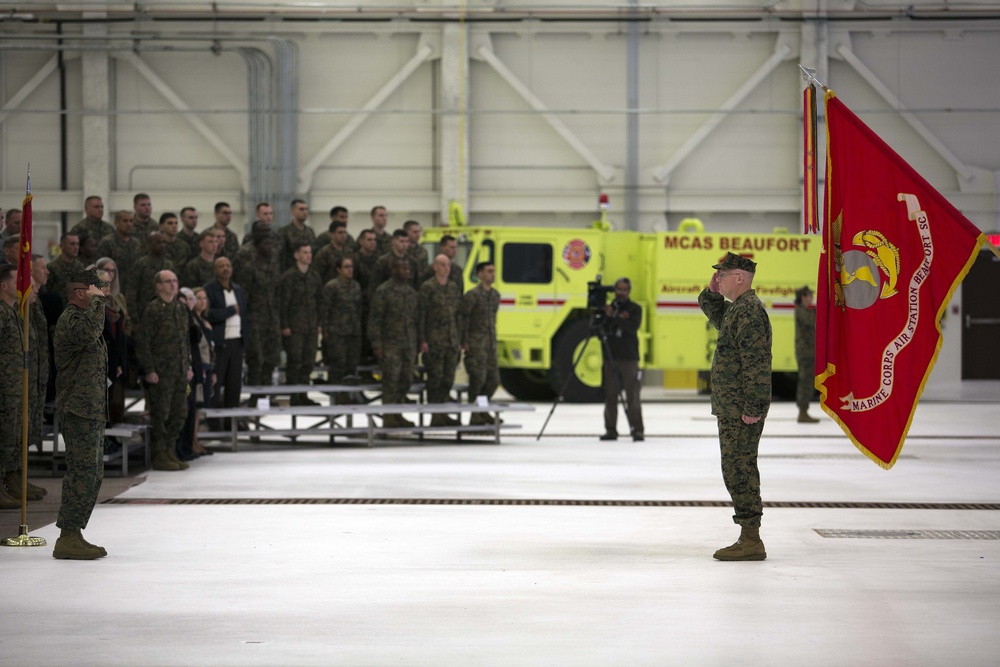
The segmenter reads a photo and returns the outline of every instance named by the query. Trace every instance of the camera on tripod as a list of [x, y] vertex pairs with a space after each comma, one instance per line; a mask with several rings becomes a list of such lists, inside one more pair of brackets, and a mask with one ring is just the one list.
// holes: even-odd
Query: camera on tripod
[[598, 274], [595, 280], [588, 282], [588, 287], [587, 304], [592, 316], [592, 325], [598, 325], [603, 324], [607, 317], [605, 309], [608, 302], [607, 295], [614, 293], [615, 289], [614, 285], [602, 285], [602, 276]]

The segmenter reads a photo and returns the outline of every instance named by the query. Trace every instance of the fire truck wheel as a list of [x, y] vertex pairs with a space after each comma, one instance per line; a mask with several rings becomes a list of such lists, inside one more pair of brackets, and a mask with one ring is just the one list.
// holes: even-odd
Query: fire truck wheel
[[[603, 391], [601, 386], [602, 360], [601, 342], [599, 338], [590, 336], [590, 323], [588, 318], [580, 318], [567, 323], [553, 340], [552, 353], [552, 363], [549, 372], [549, 384], [556, 393], [561, 390], [563, 399], [567, 402], [580, 403], [603, 403]], [[582, 349], [583, 353], [574, 369], [573, 363], [578, 357]]]
[[550, 385], [545, 371], [541, 370], [510, 368], [500, 368], [500, 378], [504, 389], [516, 399], [526, 401], [552, 401], [555, 397], [555, 393]]

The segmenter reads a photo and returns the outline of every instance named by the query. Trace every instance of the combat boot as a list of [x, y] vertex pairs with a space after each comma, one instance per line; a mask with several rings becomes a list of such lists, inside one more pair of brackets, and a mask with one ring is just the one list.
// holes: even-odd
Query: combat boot
[[818, 423], [819, 419], [814, 418], [809, 415], [808, 410], [804, 409], [799, 411], [799, 414], [797, 420], [798, 423]]
[[174, 448], [167, 448], [164, 453], [169, 460], [176, 465], [177, 465], [179, 470], [185, 470], [189, 468], [190, 464], [179, 459], [173, 449]]
[[487, 425], [491, 424], [486, 413], [476, 412], [471, 414], [469, 422], [469, 425]]
[[446, 414], [441, 413], [433, 415], [431, 422], [431, 426], [460, 426], [462, 422]]
[[165, 451], [159, 451], [154, 454], [152, 460], [152, 467], [154, 470], [173, 471], [177, 471], [181, 469], [179, 465], [171, 460], [167, 455]]
[[717, 550], [714, 555], [715, 559], [726, 561], [758, 561], [767, 559], [764, 545], [759, 535], [759, 527], [743, 526], [739, 538], [733, 545]]
[[100, 557], [103, 557], [107, 555], [107, 551], [104, 547], [95, 545], [86, 540], [82, 535], [82, 530], [78, 531], [80, 538], [81, 542], [85, 545], [91, 548], [95, 549], [100, 553]]
[[15, 498], [9, 494], [0, 485], [0, 510], [13, 510], [21, 508], [20, 498]]
[[[6, 473], [3, 480], [6, 487], [8, 495], [18, 501], [18, 506], [22, 494], [21, 473], [16, 471]], [[45, 494], [45, 490], [29, 483], [27, 487], [26, 500], [33, 501], [41, 500]]]
[[97, 559], [106, 555], [106, 551], [102, 548], [90, 545], [83, 540], [80, 530], [76, 529], [63, 529], [62, 533], [56, 542], [53, 552], [53, 557], [58, 559], [91, 560]]

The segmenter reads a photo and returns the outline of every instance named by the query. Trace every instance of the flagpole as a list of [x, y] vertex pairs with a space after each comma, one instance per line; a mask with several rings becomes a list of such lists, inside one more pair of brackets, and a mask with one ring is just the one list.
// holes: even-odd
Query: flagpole
[[[28, 311], [30, 307], [28, 300], [30, 289], [30, 276], [27, 282], [28, 287], [21, 294], [20, 312], [22, 320], [22, 343], [23, 357], [21, 467], [21, 521], [18, 537], [3, 538], [0, 545], [25, 547], [46, 545], [44, 538], [28, 536], [27, 515], [26, 517], [27, 496], [28, 435], [29, 431], [29, 355], [30, 345], [29, 338], [30, 317]], [[22, 224], [20, 232], [19, 255], [28, 254], [28, 267], [30, 272], [30, 251], [32, 238], [31, 207], [30, 162], [27, 171], [25, 200], [22, 209]], [[23, 261], [19, 261], [19, 269], [24, 270]], [[24, 282], [23, 277], [17, 281], [23, 286]]]

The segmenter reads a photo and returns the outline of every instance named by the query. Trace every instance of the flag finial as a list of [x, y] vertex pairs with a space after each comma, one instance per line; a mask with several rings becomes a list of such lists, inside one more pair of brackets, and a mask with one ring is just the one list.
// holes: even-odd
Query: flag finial
[[828, 87], [817, 79], [816, 74], [817, 70], [813, 68], [807, 68], [799, 64], [798, 67], [802, 71], [803, 79], [810, 85], [815, 85], [820, 87], [825, 92], [829, 91]]

